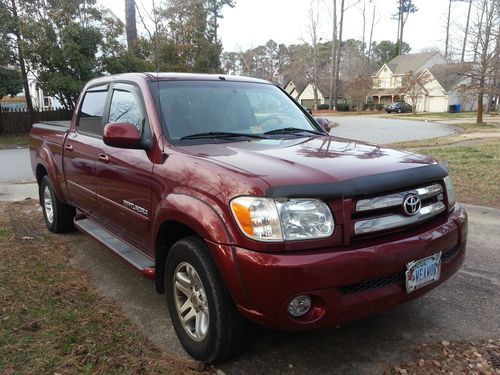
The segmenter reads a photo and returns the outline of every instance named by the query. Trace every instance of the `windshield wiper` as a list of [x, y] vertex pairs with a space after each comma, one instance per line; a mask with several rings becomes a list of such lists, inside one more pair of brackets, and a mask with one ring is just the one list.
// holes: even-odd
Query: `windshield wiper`
[[239, 133], [231, 132], [203, 132], [205, 133], [200, 133], [188, 135], [180, 138], [181, 140], [198, 139], [218, 139], [216, 138], [223, 139], [241, 137], [253, 138], [262, 139], [267, 138], [263, 136], [256, 134]]
[[277, 129], [265, 132], [264, 134], [268, 135], [269, 134], [293, 134], [305, 132], [314, 134], [319, 135], [325, 135], [315, 130], [303, 129], [291, 127], [287, 127], [285, 128]]

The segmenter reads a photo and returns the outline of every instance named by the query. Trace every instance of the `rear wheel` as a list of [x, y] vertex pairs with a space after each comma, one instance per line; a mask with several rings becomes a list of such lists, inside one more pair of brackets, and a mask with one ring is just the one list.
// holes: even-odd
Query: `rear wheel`
[[40, 185], [40, 200], [45, 222], [47, 227], [51, 232], [58, 233], [63, 233], [73, 229], [73, 219], [75, 215], [75, 208], [60, 201], [55, 194], [50, 181], [46, 174], [42, 179]]
[[399, 113], [402, 113], [402, 110], [400, 108], [396, 111]]
[[186, 351], [195, 358], [206, 363], [217, 363], [238, 353], [241, 349], [247, 335], [246, 322], [239, 314], [222, 281], [216, 267], [203, 242], [196, 237], [188, 237], [175, 243], [168, 253], [165, 269], [165, 287], [167, 303], [173, 326], [180, 341]]

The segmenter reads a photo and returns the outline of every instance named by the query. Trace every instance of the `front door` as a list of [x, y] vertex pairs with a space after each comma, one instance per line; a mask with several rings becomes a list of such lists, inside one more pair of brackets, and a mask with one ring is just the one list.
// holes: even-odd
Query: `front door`
[[[150, 230], [150, 220], [153, 214], [151, 200], [151, 177], [153, 165], [146, 150], [123, 149], [107, 146], [102, 141], [96, 165], [97, 197], [97, 203], [99, 207], [99, 218], [103, 224], [120, 237], [126, 239], [134, 245], [142, 249], [149, 248]], [[113, 85], [111, 97], [108, 122], [121, 123], [131, 123], [137, 126], [144, 138], [151, 137], [149, 125], [138, 89], [134, 85], [121, 83]]]

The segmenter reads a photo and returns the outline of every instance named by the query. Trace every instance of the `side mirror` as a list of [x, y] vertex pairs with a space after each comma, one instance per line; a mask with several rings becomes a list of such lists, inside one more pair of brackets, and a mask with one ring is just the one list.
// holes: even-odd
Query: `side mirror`
[[144, 147], [141, 142], [141, 136], [137, 128], [134, 124], [128, 123], [108, 123], [104, 128], [103, 136], [103, 140], [105, 144], [109, 146], [118, 148], [135, 149], [143, 149]]
[[331, 121], [326, 118], [315, 118], [316, 122], [320, 125], [320, 127], [328, 133], [330, 133], [332, 126], [333, 125]]

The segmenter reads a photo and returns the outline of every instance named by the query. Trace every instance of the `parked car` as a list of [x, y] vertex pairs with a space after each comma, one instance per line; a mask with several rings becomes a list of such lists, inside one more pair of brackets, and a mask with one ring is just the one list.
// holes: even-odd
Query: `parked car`
[[405, 102], [394, 102], [384, 107], [384, 110], [388, 113], [394, 113], [392, 112], [401, 113], [412, 112], [412, 106], [409, 104]]
[[366, 316], [424, 295], [457, 272], [465, 257], [467, 234], [467, 215], [457, 200], [446, 168], [427, 156], [332, 137], [311, 117], [305, 114], [296, 102], [271, 83], [256, 79], [213, 75], [133, 73], [94, 79], [84, 87], [70, 123], [35, 123], [30, 136], [31, 164], [39, 186], [40, 201], [46, 226], [51, 232], [60, 233], [75, 227], [99, 241], [147, 277], [153, 278], [157, 292], [165, 294], [171, 321], [182, 345], [194, 358], [209, 363], [219, 362], [245, 348], [248, 319], [270, 328], [293, 331], [328, 327]]

